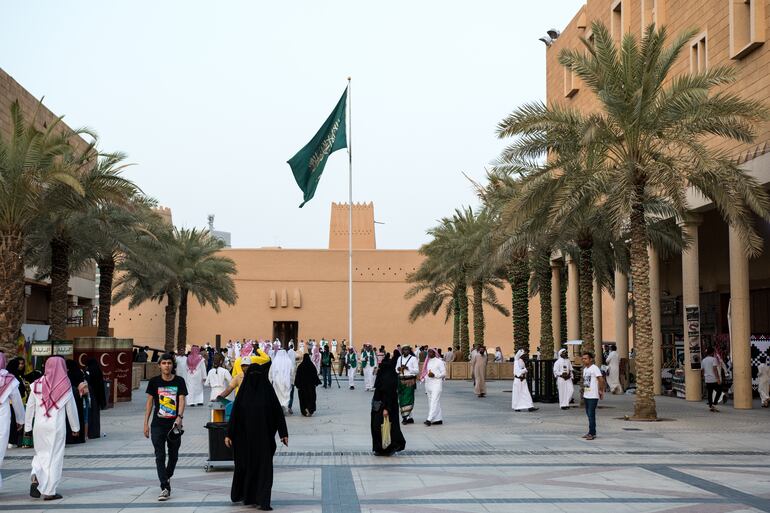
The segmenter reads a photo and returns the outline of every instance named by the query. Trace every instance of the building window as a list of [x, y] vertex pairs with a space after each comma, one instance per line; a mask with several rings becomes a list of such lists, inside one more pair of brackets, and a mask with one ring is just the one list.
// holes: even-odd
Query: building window
[[641, 29], [642, 34], [650, 24], [654, 23], [657, 29], [658, 28], [666, 23], [665, 9], [666, 5], [665, 0], [641, 0]]
[[729, 0], [729, 19], [730, 53], [731, 59], [740, 59], [747, 55], [755, 49], [763, 44], [765, 39], [765, 2], [761, 0]]
[[690, 69], [692, 73], [697, 73], [704, 72], [708, 66], [708, 58], [707, 37], [705, 33], [698, 36], [691, 42], [690, 49]]
[[617, 42], [621, 41], [624, 33], [624, 23], [623, 0], [615, 0], [611, 6], [611, 22], [610, 27], [612, 36]]
[[571, 98], [576, 95], [579, 90], [579, 78], [575, 76], [575, 73], [571, 70], [565, 67], [563, 68], [564, 86], [564, 97]]

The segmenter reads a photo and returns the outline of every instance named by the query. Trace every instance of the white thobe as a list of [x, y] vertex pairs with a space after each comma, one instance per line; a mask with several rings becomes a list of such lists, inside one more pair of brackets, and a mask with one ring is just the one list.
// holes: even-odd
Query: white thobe
[[373, 390], [374, 388], [375, 375], [374, 374], [375, 370], [375, 366], [370, 364], [372, 360], [376, 362], [377, 358], [372, 354], [374, 353], [362, 353], [362, 366], [365, 361], [367, 365], [363, 368], [364, 384], [365, 390]]
[[[574, 393], [574, 385], [572, 379], [572, 374], [573, 368], [570, 360], [566, 358], [561, 357], [554, 362], [553, 373], [557, 383], [560, 407], [569, 407], [572, 398]], [[570, 377], [567, 380], [561, 377], [563, 373], [568, 373]]]
[[[15, 378], [8, 386], [4, 394], [0, 398], [0, 468], [1, 470], [7, 447], [10, 433], [10, 429], [17, 429], [17, 424], [23, 423], [25, 416], [25, 411], [19, 391], [19, 382]], [[13, 408], [16, 422], [13, 427], [10, 424], [11, 420], [11, 408]], [[0, 474], [0, 489], [2, 489], [2, 477]]]
[[442, 421], [442, 413], [440, 399], [443, 387], [443, 381], [446, 375], [446, 366], [444, 361], [436, 357], [429, 360], [427, 364], [428, 373], [432, 372], [435, 377], [430, 377], [427, 373], [424, 380], [428, 403], [428, 410], [427, 421], [434, 422]]
[[74, 397], [70, 388], [58, 404], [58, 408], [52, 408], [47, 416], [37, 394], [30, 392], [25, 417], [25, 431], [32, 430], [33, 434], [35, 455], [32, 460], [32, 474], [38, 481], [38, 489], [42, 495], [52, 496], [56, 494], [56, 489], [61, 479], [66, 439], [67, 426], [65, 420], [65, 416], [73, 432], [81, 429]]
[[770, 366], [763, 363], [758, 366], [758, 391], [762, 404], [766, 404], [766, 401], [770, 401]]
[[186, 398], [186, 404], [192, 405], [203, 404], [204, 391], [203, 388], [205, 380], [206, 380], [205, 361], [202, 360], [195, 369], [194, 371], [187, 370], [187, 374], [184, 379], [187, 387], [188, 394]]
[[[225, 390], [232, 379], [230, 372], [226, 369], [222, 367], [217, 368], [212, 368], [209, 372], [206, 379], [205, 385], [211, 387], [210, 396], [210, 401], [214, 401], [218, 396], [221, 393]], [[232, 394], [226, 398], [232, 400]]]
[[512, 391], [512, 410], [527, 410], [534, 407], [526, 379], [518, 379], [521, 377], [526, 377], [527, 370], [523, 360], [520, 358], [514, 362], [514, 377]]
[[347, 370], [348, 379], [349, 383], [349, 387], [354, 387], [356, 369], [357, 368], [351, 365]]
[[620, 362], [620, 358], [617, 351], [610, 351], [607, 357], [606, 363], [608, 367], [608, 372], [607, 381], [611, 393], [615, 394], [616, 392], [623, 393], [622, 384], [621, 386], [619, 372]]
[[454, 355], [453, 351], [447, 351], [449, 352], [445, 353], [444, 358], [445, 363], [452, 363], [454, 359]]
[[188, 373], [187, 358], [186, 356], [176, 356], [175, 360], [176, 364], [176, 375], [180, 377], [186, 381]]

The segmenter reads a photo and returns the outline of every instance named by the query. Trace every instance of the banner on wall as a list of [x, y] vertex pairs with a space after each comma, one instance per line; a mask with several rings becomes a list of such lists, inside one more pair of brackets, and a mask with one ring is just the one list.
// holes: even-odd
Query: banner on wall
[[698, 305], [685, 305], [686, 331], [686, 337], [690, 358], [690, 368], [693, 370], [701, 370], [701, 343], [700, 320], [700, 310]]

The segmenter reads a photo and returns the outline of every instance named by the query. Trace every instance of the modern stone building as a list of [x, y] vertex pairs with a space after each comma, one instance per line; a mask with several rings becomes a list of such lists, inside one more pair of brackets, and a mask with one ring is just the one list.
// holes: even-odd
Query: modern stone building
[[[751, 365], [761, 351], [768, 351], [770, 331], [770, 257], [767, 253], [751, 261], [744, 257], [741, 242], [722, 220], [712, 204], [692, 194], [688, 199], [697, 221], [684, 227], [696, 243], [683, 254], [662, 258], [650, 254], [653, 304], [660, 306], [653, 319], [656, 347], [656, 364], [659, 368], [674, 360], [678, 352], [685, 360], [686, 398], [698, 401], [701, 397], [700, 370], [690, 370], [690, 353], [684, 349], [686, 323], [683, 314], [689, 306], [698, 306], [702, 347], [713, 346], [733, 359], [735, 404], [737, 408], [751, 408]], [[548, 102], [564, 104], [588, 112], [597, 107], [596, 98], [582, 86], [579, 80], [558, 63], [560, 50], [582, 48], [581, 38], [591, 41], [591, 22], [598, 20], [604, 23], [618, 40], [627, 32], [638, 36], [649, 23], [666, 26], [670, 34], [677, 34], [693, 27], [699, 30], [674, 68], [672, 75], [724, 65], [736, 67], [739, 79], [725, 90], [770, 104], [770, 52], [765, 40], [770, 17], [770, 2], [762, 0], [589, 0], [546, 51]], [[752, 145], [721, 141], [717, 143], [766, 187], [770, 182], [770, 122], [758, 126], [758, 137]], [[622, 275], [616, 275], [616, 301], [611, 305], [616, 321], [614, 330], [602, 329], [603, 341], [616, 340], [622, 357], [628, 357], [627, 302], [628, 279]], [[579, 338], [575, 307], [568, 309], [569, 338]], [[608, 306], [606, 301], [595, 303], [595, 318], [606, 318], [599, 309]], [[759, 228], [766, 241], [770, 238], [770, 226], [760, 221]], [[571, 288], [568, 302], [577, 305], [576, 291]], [[575, 268], [569, 265], [571, 279]]]

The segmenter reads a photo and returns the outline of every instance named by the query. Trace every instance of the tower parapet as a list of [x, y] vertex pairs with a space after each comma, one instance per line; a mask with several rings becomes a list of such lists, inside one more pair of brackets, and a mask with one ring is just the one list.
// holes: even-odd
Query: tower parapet
[[[368, 203], [354, 203], [352, 210], [352, 248], [360, 250], [376, 250], [376, 244], [373, 201]], [[329, 249], [348, 249], [349, 208], [347, 203], [333, 203], [331, 205]]]

